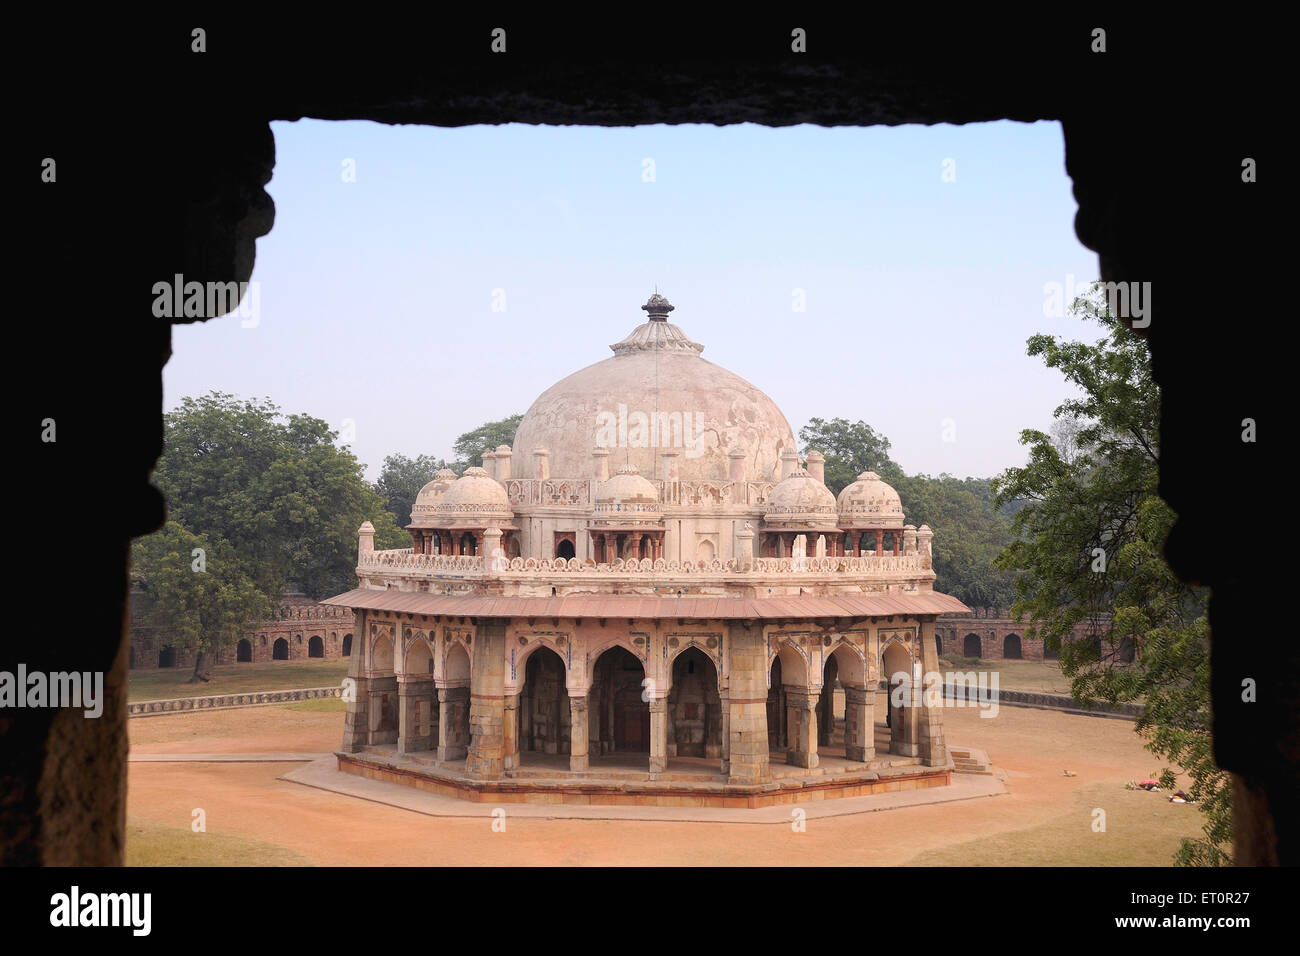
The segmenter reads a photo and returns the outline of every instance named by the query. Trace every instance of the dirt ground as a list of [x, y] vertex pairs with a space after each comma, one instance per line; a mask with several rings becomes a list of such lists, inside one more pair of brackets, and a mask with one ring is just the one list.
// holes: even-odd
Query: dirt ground
[[[275, 779], [297, 764], [132, 763], [128, 789], [128, 863], [312, 863], [324, 865], [883, 865], [895, 864], [1167, 865], [1182, 836], [1196, 836], [1202, 823], [1194, 806], [1169, 804], [1164, 794], [1124, 791], [1124, 781], [1144, 777], [1159, 767], [1126, 722], [1004, 706], [996, 719], [980, 719], [974, 709], [949, 709], [945, 715], [949, 744], [983, 748], [1004, 773], [1010, 795], [808, 821], [806, 833], [779, 825], [508, 819], [505, 833], [492, 831], [491, 820], [434, 818]], [[130, 724], [133, 753], [329, 752], [341, 739], [342, 705], [313, 706], [285, 706], [133, 719]], [[194, 809], [203, 809], [208, 834], [189, 831]], [[1096, 808], [1107, 811], [1107, 832], [1093, 832]], [[239, 843], [237, 855], [221, 850]]]

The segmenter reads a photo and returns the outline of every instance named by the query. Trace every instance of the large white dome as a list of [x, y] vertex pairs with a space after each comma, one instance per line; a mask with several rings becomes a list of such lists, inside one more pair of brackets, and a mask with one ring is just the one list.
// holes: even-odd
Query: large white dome
[[525, 414], [515, 435], [512, 473], [525, 478], [537, 478], [534, 450], [542, 446], [549, 452], [549, 474], [556, 478], [584, 478], [593, 475], [592, 451], [597, 447], [608, 447], [610, 466], [630, 464], [647, 476], [662, 477], [660, 455], [666, 446], [677, 451], [677, 472], [680, 479], [727, 479], [730, 450], [738, 447], [746, 453], [745, 474], [749, 480], [774, 479], [779, 476], [781, 450], [797, 446], [786, 417], [765, 393], [735, 374], [700, 357], [702, 348], [666, 319], [673, 306], [657, 294], [643, 307], [651, 317], [621, 342], [610, 347], [616, 355], [566, 377], [541, 394]]

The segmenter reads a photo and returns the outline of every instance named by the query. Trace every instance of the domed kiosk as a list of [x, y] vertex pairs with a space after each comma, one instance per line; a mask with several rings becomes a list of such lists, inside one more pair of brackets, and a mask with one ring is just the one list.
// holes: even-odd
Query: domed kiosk
[[[667, 319], [674, 307], [657, 292], [642, 308], [649, 318], [612, 347], [614, 355], [560, 380], [532, 403], [510, 446], [485, 449], [482, 468], [440, 473], [420, 492], [412, 511], [413, 548], [375, 552], [369, 524], [359, 533], [358, 587], [326, 602], [355, 610], [364, 642], [350, 662], [356, 697], [349, 702], [338, 766], [347, 772], [418, 786], [471, 800], [766, 807], [814, 789], [820, 799], [947, 784], [952, 766], [943, 740], [941, 708], [913, 678], [936, 670], [935, 617], [968, 611], [957, 599], [933, 591], [930, 530], [905, 526], [899, 496], [874, 473], [864, 473], [836, 497], [824, 482], [823, 455], [811, 449], [801, 461], [790, 425], [772, 400], [744, 379], [700, 357], [703, 347]], [[890, 677], [906, 686], [901, 697], [880, 692]]]

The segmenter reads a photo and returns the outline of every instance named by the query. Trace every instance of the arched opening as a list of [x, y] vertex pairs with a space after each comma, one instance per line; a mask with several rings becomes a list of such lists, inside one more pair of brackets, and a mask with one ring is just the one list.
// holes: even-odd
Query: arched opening
[[710, 562], [715, 559], [715, 546], [711, 540], [705, 539], [698, 544], [696, 561]]
[[982, 645], [981, 638], [977, 635], [972, 633], [965, 636], [963, 644], [963, 656], [967, 658], [978, 659], [981, 657]]
[[351, 655], [352, 641], [352, 634], [346, 634], [343, 639], [342, 646], [342, 656], [347, 657]]
[[322, 638], [314, 635], [310, 637], [308, 644], [308, 658], [324, 658], [324, 644]]
[[566, 685], [566, 670], [562, 658], [551, 649], [543, 646], [534, 651], [526, 661], [524, 683], [519, 695], [518, 718], [520, 723], [518, 740], [520, 753], [533, 753], [554, 755], [569, 754], [571, 747], [571, 714]]
[[1022, 659], [1022, 651], [1021, 640], [1019, 636], [1015, 634], [1009, 634], [1005, 636], [1003, 643], [1003, 655], [1004, 659]]
[[1055, 660], [1059, 659], [1059, 647], [1053, 647], [1047, 637], [1042, 638], [1043, 648], [1043, 654], [1044, 660]]
[[817, 707], [818, 753], [823, 753], [829, 748], [835, 748], [842, 751], [844, 742], [843, 729], [844, 713], [844, 692], [839, 679], [839, 663], [834, 653], [826, 657], [823, 669], [823, 683]]
[[289, 646], [288, 641], [282, 637], [276, 639], [273, 646], [273, 660], [289, 660]]
[[477, 541], [475, 535], [470, 532], [465, 532], [459, 536], [459, 555], [472, 556], [477, 553]]
[[160, 649], [158, 665], [161, 668], [171, 668], [176, 666], [176, 652], [171, 646], [167, 646]]
[[450, 641], [445, 660], [445, 671], [443, 684], [439, 686], [438, 693], [440, 710], [438, 759], [446, 761], [465, 759], [471, 739], [469, 717], [470, 693], [469, 689], [471, 668], [469, 656], [463, 645], [457, 641]]
[[[592, 685], [588, 697], [588, 709], [592, 727], [598, 734], [600, 754], [650, 754], [650, 713], [648, 700], [643, 700], [644, 669], [639, 659], [624, 648], [615, 646], [602, 653], [593, 667]], [[597, 748], [589, 741], [589, 755], [594, 756]]]
[[936, 632], [935, 639], [936, 651], [938, 655], [943, 655], [943, 644], [942, 637]]
[[721, 703], [717, 682], [717, 671], [711, 659], [697, 647], [688, 647], [673, 660], [672, 683], [667, 702], [667, 756], [716, 759], [720, 762], [723, 752]]
[[237, 663], [252, 662], [252, 643], [247, 639], [241, 639], [237, 645]]
[[568, 539], [564, 539], [557, 543], [555, 557], [566, 560], [574, 558], [576, 554], [574, 542]]
[[766, 706], [769, 750], [785, 750], [787, 745], [786, 726], [786, 702], [782, 677], [782, 666], [779, 654], [772, 662], [769, 678], [769, 686]]
[[915, 755], [916, 716], [913, 698], [918, 689], [912, 686], [913, 678], [913, 658], [904, 645], [896, 641], [887, 646], [881, 656], [881, 672], [888, 684], [886, 704], [886, 725], [888, 729], [888, 752], [897, 755]]

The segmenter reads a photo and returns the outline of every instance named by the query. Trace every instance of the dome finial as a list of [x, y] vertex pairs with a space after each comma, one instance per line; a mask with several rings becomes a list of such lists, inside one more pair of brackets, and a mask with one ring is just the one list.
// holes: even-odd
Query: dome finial
[[656, 284], [655, 291], [646, 303], [640, 308], [648, 313], [651, 321], [667, 322], [669, 313], [676, 308], [663, 296], [658, 293]]

